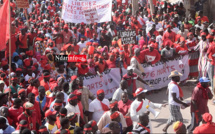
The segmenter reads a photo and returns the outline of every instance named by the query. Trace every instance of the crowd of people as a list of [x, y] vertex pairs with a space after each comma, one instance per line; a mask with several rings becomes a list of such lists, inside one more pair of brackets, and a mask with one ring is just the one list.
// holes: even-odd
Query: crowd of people
[[[187, 131], [197, 133], [202, 133], [215, 132], [215, 125], [212, 121], [212, 117], [207, 106], [208, 99], [213, 99], [214, 88], [215, 42], [215, 28], [213, 23], [209, 25], [209, 19], [203, 15], [203, 11], [191, 11], [187, 18], [185, 14], [186, 11], [182, 3], [173, 4], [157, 0], [154, 4], [154, 13], [150, 13], [150, 4], [143, 0], [139, 1], [137, 12], [132, 15], [132, 8], [131, 1], [127, 0], [113, 0], [112, 7], [112, 21], [108, 22], [88, 24], [82, 23], [68, 23], [61, 19], [62, 1], [58, 0], [39, 0], [29, 1], [30, 7], [27, 9], [17, 8], [16, 1], [10, 0], [11, 14], [11, 55], [9, 55], [9, 40], [6, 45], [6, 49], [1, 51], [0, 90], [0, 130], [3, 134], [14, 133], [26, 134], [33, 133], [45, 134], [52, 133], [60, 134], [79, 133], [92, 134], [105, 133], [151, 134], [153, 130], [150, 121], [148, 108], [159, 108], [164, 107], [168, 104], [160, 104], [151, 102], [145, 98], [147, 90], [144, 89], [144, 85], [153, 86], [144, 81], [145, 72], [142, 64], [154, 65], [158, 62], [165, 62], [170, 61], [179, 56], [189, 55], [190, 74], [188, 79], [195, 79], [200, 78], [198, 85], [193, 89], [191, 104], [190, 104], [183, 102], [183, 92], [181, 88], [178, 84], [181, 74], [176, 70], [172, 71], [169, 77], [171, 81], [168, 86], [168, 102], [170, 110], [170, 117], [163, 131], [166, 132], [169, 126], [174, 122], [174, 131], [179, 134]], [[96, 75], [102, 77], [102, 72], [112, 68], [123, 68], [127, 69], [127, 73], [123, 76], [118, 88], [114, 93], [112, 98], [105, 98], [105, 93], [103, 89], [98, 89], [96, 96], [84, 85], [83, 80], [85, 76]], [[87, 62], [56, 62], [54, 55], [87, 55]], [[123, 30], [136, 30], [136, 44], [122, 44], [121, 38], [117, 32]], [[187, 128], [183, 123], [183, 118], [180, 112], [181, 106], [187, 107], [191, 105], [191, 123]], [[9, 66], [9, 58], [11, 56], [12, 62]], [[148, 101], [147, 107], [142, 106]], [[208, 88], [210, 82], [212, 90]], [[201, 120], [203, 124], [199, 127]]]

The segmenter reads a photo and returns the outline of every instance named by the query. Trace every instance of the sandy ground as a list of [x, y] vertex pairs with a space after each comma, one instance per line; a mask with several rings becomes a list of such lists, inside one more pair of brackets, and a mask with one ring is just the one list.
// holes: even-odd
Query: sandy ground
[[[161, 109], [162, 110], [157, 109], [155, 110], [160, 112], [159, 116], [155, 119], [153, 115], [153, 114], [150, 113], [150, 117], [152, 126], [152, 129], [153, 133], [163, 133], [162, 129], [165, 127], [163, 126], [165, 126], [170, 114], [169, 110], [169, 106], [167, 105], [166, 107]], [[168, 102], [168, 97], [166, 94], [166, 88], [163, 88], [162, 90], [157, 93], [150, 94], [145, 97], [151, 101], [157, 103], [161, 103], [163, 104]], [[187, 85], [181, 86], [181, 87], [184, 93], [184, 100], [190, 100], [191, 98], [192, 91], [195, 86], [194, 82], [189, 84], [185, 84]], [[188, 126], [190, 122], [191, 118], [190, 111], [190, 107], [189, 107], [185, 109], [181, 109], [182, 117], [183, 115], [185, 125]], [[210, 113], [214, 116], [213, 121], [215, 121], [215, 117], [214, 110], [215, 106], [212, 103], [212, 101], [209, 101], [208, 104], [209, 109]], [[167, 132], [170, 133], [174, 133], [173, 126], [174, 125], [171, 125], [168, 130]]]

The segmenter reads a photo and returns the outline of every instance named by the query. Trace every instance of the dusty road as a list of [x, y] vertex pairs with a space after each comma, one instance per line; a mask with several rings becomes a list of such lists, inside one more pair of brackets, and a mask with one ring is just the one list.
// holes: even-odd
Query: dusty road
[[[166, 107], [161, 109], [162, 110], [156, 109], [156, 111], [160, 111], [160, 113], [159, 115], [155, 120], [153, 114], [150, 114], [151, 123], [152, 125], [152, 129], [153, 133], [163, 133], [162, 129], [163, 129], [166, 124], [167, 121], [170, 114], [168, 104]], [[168, 97], [166, 94], [166, 87], [164, 90], [163, 88], [160, 92], [147, 95], [146, 98], [148, 98], [150, 101], [158, 103], [162, 103], [163, 104], [168, 102]], [[192, 91], [194, 87], [194, 84], [189, 85], [191, 86], [181, 86], [184, 93], [184, 100], [190, 100], [191, 98]], [[182, 115], [183, 116], [185, 125], [188, 126], [190, 122], [191, 118], [190, 113], [190, 107], [189, 107], [185, 109], [181, 109]], [[215, 107], [213, 104], [212, 106], [212, 101], [209, 101], [208, 104], [210, 113], [213, 115], [213, 121], [215, 121], [215, 117], [214, 110], [215, 112]], [[173, 125], [171, 125], [168, 130], [168, 133], [174, 133], [173, 129]]]

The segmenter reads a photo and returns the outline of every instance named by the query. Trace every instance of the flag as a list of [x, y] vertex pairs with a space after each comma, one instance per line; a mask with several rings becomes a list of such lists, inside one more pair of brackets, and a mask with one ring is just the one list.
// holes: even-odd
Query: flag
[[0, 8], [0, 51], [6, 48], [6, 44], [9, 38], [10, 38], [9, 35], [10, 37], [9, 30], [10, 25], [9, 18], [9, 0], [5, 0], [3, 4]]

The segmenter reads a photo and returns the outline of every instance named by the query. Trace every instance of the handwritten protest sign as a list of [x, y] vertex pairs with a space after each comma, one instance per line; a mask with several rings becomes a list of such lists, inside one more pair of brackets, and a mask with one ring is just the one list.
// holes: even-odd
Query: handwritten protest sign
[[64, 0], [62, 6], [62, 19], [68, 22], [75, 23], [82, 23], [80, 22], [88, 23], [86, 19], [84, 11], [88, 10], [89, 9], [96, 9], [97, 11], [98, 19], [94, 20], [99, 23], [111, 21], [112, 2], [112, 0], [89, 0], [85, 1], [71, 0]]
[[84, 11], [86, 22], [86, 23], [91, 24], [89, 23], [99, 22], [99, 20], [96, 8], [92, 8], [94, 9], [90, 9], [84, 10]]
[[17, 7], [20, 8], [29, 8], [29, 1], [27, 0], [16, 0]]
[[118, 33], [121, 38], [122, 45], [123, 44], [135, 44], [136, 42], [136, 31], [134, 30], [131, 30], [127, 31], [119, 31]]

